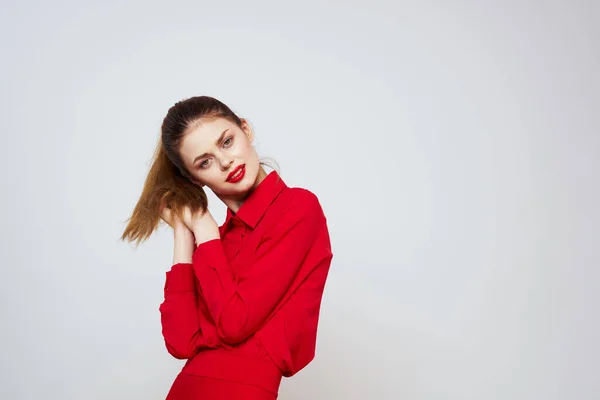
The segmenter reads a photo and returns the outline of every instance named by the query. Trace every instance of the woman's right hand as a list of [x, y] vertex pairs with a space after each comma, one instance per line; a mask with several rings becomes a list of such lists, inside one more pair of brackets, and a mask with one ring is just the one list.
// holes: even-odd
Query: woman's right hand
[[192, 255], [195, 249], [195, 238], [193, 233], [180, 218], [175, 215], [172, 210], [166, 207], [163, 207], [161, 213], [161, 219], [165, 221], [173, 229], [174, 235], [174, 249], [173, 264], [182, 263], [192, 263]]
[[196, 235], [197, 233], [199, 235], [195, 238], [205, 242], [208, 238], [219, 237], [219, 228], [212, 215], [208, 210], [202, 211], [199, 210], [195, 213], [192, 212], [189, 206], [184, 207], [182, 218], [179, 218], [172, 210], [163, 205], [161, 213], [161, 218], [177, 232], [186, 231], [188, 230]]
[[[171, 209], [165, 206], [162, 206], [161, 213], [161, 219], [167, 223], [171, 228], [177, 231], [182, 229], [189, 230], [186, 223], [174, 213], [173, 213]], [[184, 217], [189, 213], [189, 209], [186, 208], [186, 210], [184, 213]]]

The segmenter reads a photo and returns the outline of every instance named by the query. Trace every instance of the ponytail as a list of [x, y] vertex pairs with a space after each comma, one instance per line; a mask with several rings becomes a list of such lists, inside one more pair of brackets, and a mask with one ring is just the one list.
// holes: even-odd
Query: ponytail
[[159, 140], [148, 175], [145, 181], [142, 193], [135, 207], [131, 217], [127, 220], [128, 224], [121, 236], [121, 240], [131, 242], [135, 241], [137, 245], [148, 238], [157, 229], [161, 219], [161, 211], [163, 206], [169, 207], [173, 213], [181, 218], [185, 207], [189, 207], [193, 214], [199, 210], [205, 211], [207, 207], [207, 198], [203, 189], [185, 176], [168, 157], [161, 141]]

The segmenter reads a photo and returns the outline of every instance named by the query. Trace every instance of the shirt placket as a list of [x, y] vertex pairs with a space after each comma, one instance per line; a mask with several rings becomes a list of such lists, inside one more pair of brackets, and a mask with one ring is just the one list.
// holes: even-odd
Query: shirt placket
[[246, 225], [237, 217], [233, 217], [231, 222], [234, 227], [226, 234], [227, 236], [226, 244], [227, 248], [226, 250], [229, 260], [231, 261], [235, 260], [240, 253], [242, 246], [244, 237], [246, 233]]

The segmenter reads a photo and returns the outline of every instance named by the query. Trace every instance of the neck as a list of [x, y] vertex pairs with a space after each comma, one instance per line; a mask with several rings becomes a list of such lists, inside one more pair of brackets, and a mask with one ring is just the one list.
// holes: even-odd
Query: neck
[[239, 210], [245, 201], [255, 188], [264, 180], [267, 175], [267, 173], [261, 165], [259, 168], [259, 172], [255, 181], [252, 187], [246, 192], [240, 195], [236, 196], [221, 196], [217, 195], [229, 209], [235, 213]]

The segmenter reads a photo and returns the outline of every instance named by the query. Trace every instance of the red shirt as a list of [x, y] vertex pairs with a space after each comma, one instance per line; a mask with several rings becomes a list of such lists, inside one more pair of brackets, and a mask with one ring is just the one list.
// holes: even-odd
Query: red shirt
[[321, 300], [332, 257], [331, 245], [325, 216], [316, 195], [305, 189], [288, 187], [274, 170], [252, 191], [236, 214], [228, 208], [226, 221], [219, 228], [221, 238], [202, 243], [195, 250], [191, 263], [177, 263], [167, 272], [163, 302], [160, 307], [163, 336], [169, 353], [180, 359], [188, 359], [182, 371], [192, 374], [237, 381], [261, 386], [268, 390], [277, 390], [281, 376], [292, 376], [308, 364], [314, 357]]

